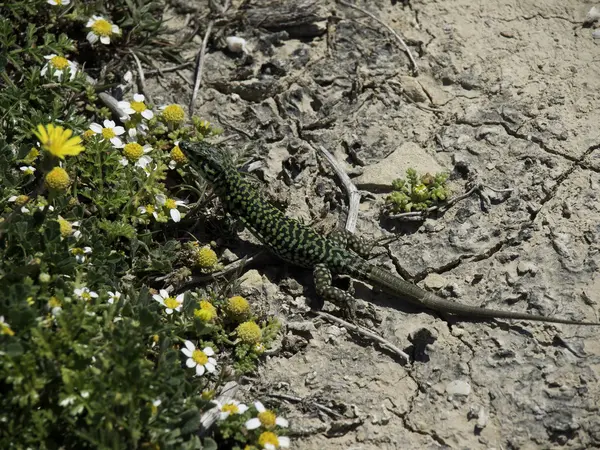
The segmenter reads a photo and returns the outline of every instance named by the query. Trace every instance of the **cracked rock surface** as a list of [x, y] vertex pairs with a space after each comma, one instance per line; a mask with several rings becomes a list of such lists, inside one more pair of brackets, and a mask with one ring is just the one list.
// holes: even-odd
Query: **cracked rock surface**
[[[250, 19], [230, 26], [211, 39], [196, 113], [233, 134], [242, 129], [238, 140], [226, 143], [233, 149], [247, 149], [263, 163], [257, 174], [286, 208], [286, 213], [323, 229], [343, 226], [347, 204], [331, 170], [313, 151], [319, 144], [331, 151], [366, 194], [361, 202], [357, 233], [370, 238], [397, 232], [400, 237], [372, 261], [450, 299], [471, 305], [598, 321], [600, 294], [600, 50], [583, 24], [586, 8], [576, 0], [494, 0], [356, 1], [403, 36], [417, 60], [419, 75], [414, 77], [409, 58], [379, 23], [334, 1], [251, 0], [243, 3]], [[412, 365], [403, 365], [389, 352], [355, 334], [306, 313], [315, 296], [310, 273], [275, 261], [258, 269], [249, 299], [287, 322], [279, 351], [266, 358], [247, 398], [275, 404], [290, 421], [295, 449], [495, 448], [504, 449], [600, 448], [600, 328], [521, 322], [478, 322], [430, 313], [355, 281], [360, 323], [412, 355]], [[421, 171], [452, 171], [451, 186], [456, 195], [465, 192], [466, 175], [477, 174], [479, 182], [511, 193], [488, 192], [490, 203], [484, 208], [476, 195], [459, 202], [443, 215], [420, 225], [383, 220], [380, 213], [384, 195], [382, 186], [411, 166]], [[192, 69], [146, 81], [156, 103], [189, 102]], [[232, 34], [247, 39], [249, 55], [229, 54], [221, 38]], [[282, 9], [289, 21], [265, 13], [266, 9]], [[173, 9], [170, 26], [176, 28], [184, 19]], [[206, 10], [208, 2], [189, 1], [199, 11]]]

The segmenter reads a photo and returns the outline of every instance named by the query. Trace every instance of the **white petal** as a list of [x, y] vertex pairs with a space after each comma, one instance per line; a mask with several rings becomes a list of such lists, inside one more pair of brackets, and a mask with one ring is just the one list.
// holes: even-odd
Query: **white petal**
[[174, 222], [180, 222], [181, 218], [181, 216], [180, 212], [176, 209], [171, 209], [170, 212], [171, 217]]
[[181, 304], [179, 307], [178, 305], [175, 309], [175, 311], [180, 312], [182, 308]]
[[278, 436], [278, 438], [279, 446], [282, 448], [289, 448], [290, 444], [290, 440], [289, 437], [285, 436]]
[[276, 449], [275, 445], [269, 443], [265, 443], [263, 448], [266, 450], [276, 450]]
[[110, 139], [110, 141], [116, 149], [117, 148], [123, 148], [124, 146], [124, 144], [119, 137], [114, 137]]
[[191, 358], [192, 354], [192, 351], [188, 350], [190, 349], [185, 348], [180, 350], [183, 352], [182, 353], [186, 356], [190, 358]]
[[100, 39], [101, 43], [106, 45], [110, 44], [110, 38], [107, 36], [101, 36]]
[[198, 364], [191, 358], [190, 358], [186, 360], [186, 366], [189, 368], [195, 367]]
[[289, 426], [289, 422], [288, 420], [281, 417], [277, 417], [275, 421], [276, 425], [277, 425], [281, 427], [286, 428]]
[[141, 94], [134, 94], [133, 99], [137, 102], [144, 102], [145, 98], [145, 96]]
[[120, 34], [120, 30], [118, 26], [113, 24], [111, 30], [114, 34]]
[[131, 108], [130, 107], [130, 103], [126, 101], [119, 101], [117, 104], [117, 106], [121, 109]]
[[208, 363], [209, 363], [214, 366], [216, 367], [217, 363], [216, 359], [211, 357], [208, 358]]
[[98, 298], [98, 294], [95, 292], [90, 292], [90, 296], [94, 298]]
[[124, 157], [120, 159], [119, 162], [122, 166], [126, 166], [128, 165], [128, 161], [127, 158]]
[[220, 420], [224, 420], [228, 418], [226, 417], [229, 417], [230, 413], [229, 411], [225, 412], [221, 411], [223, 412], [220, 412], [220, 416], [219, 418]]
[[117, 126], [113, 128], [113, 133], [114, 131], [115, 135], [119, 136], [125, 133], [125, 131], [124, 127], [120, 126]]
[[90, 27], [94, 24], [95, 20], [92, 18], [91, 19], [90, 18], [86, 24], [86, 27]]
[[102, 133], [102, 131], [103, 127], [99, 124], [94, 122], [92, 122], [89, 128], [95, 133]]
[[256, 401], [254, 404], [255, 407], [259, 413], [262, 413], [266, 411], [266, 409], [263, 404], [259, 401]]
[[136, 166], [143, 168], [145, 168], [152, 160], [152, 158], [144, 155], [137, 161]]
[[165, 299], [169, 297], [169, 293], [165, 289], [161, 289], [159, 292], [161, 296]]
[[255, 429], [261, 426], [261, 423], [259, 419], [257, 418], [253, 418], [249, 420], [248, 420], [245, 424], [246, 429], [251, 430]]
[[203, 350], [203, 351], [206, 355], [210, 357], [214, 355], [215, 354], [213, 349], [210, 347], [205, 347]]
[[196, 348], [194, 344], [191, 341], [187, 340], [184, 343], [185, 347], [191, 351], [194, 351]]
[[153, 118], [154, 117], [154, 113], [149, 109], [145, 109], [147, 110], [142, 111], [141, 116], [148, 120], [149, 120]]
[[128, 70], [125, 74], [123, 78], [125, 82], [130, 83], [132, 81], [133, 77], [133, 76], [132, 72]]
[[[166, 200], [166, 196], [162, 194], [159, 194], [155, 196], [157, 203], [162, 206], [165, 204]], [[15, 198], [16, 200], [16, 197]]]
[[207, 362], [204, 366], [207, 371], [211, 373], [215, 371], [216, 367], [212, 364], [208, 363]]
[[115, 122], [107, 119], [103, 121], [103, 124], [105, 128], [114, 128], [116, 124]]
[[173, 309], [169, 308], [167, 308], [166, 311], [167, 314], [170, 315], [173, 313]]
[[92, 44], [93, 44], [98, 41], [98, 36], [94, 33], [93, 32], [89, 32], [86, 37], [87, 40]]
[[[128, 134], [131, 138], [135, 138], [137, 136], [137, 132], [136, 128], [131, 128], [128, 130]], [[129, 104], [127, 101], [127, 105], [129, 105]], [[131, 110], [130, 106], [128, 106], [130, 108]]]
[[46, 72], [47, 74], [48, 68], [48, 64], [47, 64], [45, 65], [44, 65], [40, 72], [41, 76], [45, 76]]
[[154, 296], [153, 294], [153, 299], [161, 303], [162, 304], [164, 300], [160, 295], [156, 294]]
[[183, 303], [185, 294], [184, 293], [180, 293], [182, 294], [177, 295], [176, 300], [177, 302], [182, 303]]
[[196, 368], [196, 375], [198, 376], [202, 376], [205, 372], [205, 370], [204, 366], [200, 365], [197, 365]]
[[239, 414], [243, 414], [244, 413], [248, 410], [248, 406], [244, 404], [239, 404], [238, 406]]

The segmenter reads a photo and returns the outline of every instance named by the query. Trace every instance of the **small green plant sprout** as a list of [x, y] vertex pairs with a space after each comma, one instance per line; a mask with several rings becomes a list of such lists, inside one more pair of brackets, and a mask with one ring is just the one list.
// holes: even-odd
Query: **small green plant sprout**
[[447, 200], [449, 194], [449, 190], [446, 185], [449, 175], [446, 173], [438, 173], [434, 176], [428, 173], [419, 177], [415, 169], [409, 168], [406, 172], [407, 176], [406, 179], [399, 178], [392, 182], [393, 191], [386, 199], [386, 211], [391, 214], [405, 213], [415, 211], [421, 211], [441, 204]]

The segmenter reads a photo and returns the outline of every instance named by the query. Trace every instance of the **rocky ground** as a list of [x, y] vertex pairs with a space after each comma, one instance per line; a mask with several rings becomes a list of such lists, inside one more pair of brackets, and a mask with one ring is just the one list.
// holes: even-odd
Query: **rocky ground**
[[[584, 16], [593, 4], [572, 0], [474, 1], [470, 0], [374, 1], [357, 2], [403, 36], [415, 58], [419, 73], [391, 34], [378, 22], [338, 2], [253, 0], [233, 3], [230, 10], [237, 13], [216, 23], [209, 43], [196, 112], [238, 138], [226, 144], [247, 151], [264, 164], [255, 172], [290, 215], [327, 229], [345, 224], [346, 198], [328, 164], [314, 152], [321, 145], [333, 153], [363, 192], [357, 231], [368, 238], [394, 233], [400, 237], [373, 261], [449, 299], [473, 305], [598, 321], [600, 296], [600, 101], [599, 50]], [[599, 328], [524, 322], [481, 322], [442, 317], [356, 283], [360, 322], [412, 356], [407, 366], [391, 352], [359, 335], [309, 314], [309, 303], [315, 298], [309, 273], [271, 261], [248, 272], [241, 286], [250, 300], [277, 315], [285, 325], [279, 350], [266, 359], [256, 379], [248, 384], [248, 398], [258, 396], [277, 405], [290, 420], [295, 449], [482, 448], [600, 448], [600, 332]], [[451, 171], [451, 187], [456, 194], [464, 193], [469, 176], [488, 187], [513, 190], [499, 193], [488, 188], [422, 224], [409, 224], [386, 219], [380, 214], [387, 185], [409, 167], [428, 172]], [[146, 80], [155, 103], [189, 102], [193, 84], [192, 68]], [[194, 17], [202, 17], [208, 9], [207, 1], [173, 1], [168, 26], [182, 34], [193, 30]], [[247, 54], [228, 52], [224, 38], [235, 34], [248, 41]], [[206, 27], [202, 27], [185, 56], [192, 57], [198, 50]]]

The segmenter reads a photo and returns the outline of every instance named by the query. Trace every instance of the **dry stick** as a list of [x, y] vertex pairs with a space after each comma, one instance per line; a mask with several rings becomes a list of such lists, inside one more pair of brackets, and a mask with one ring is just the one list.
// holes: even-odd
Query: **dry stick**
[[[182, 292], [196, 285], [209, 281], [214, 281], [219, 277], [224, 276], [241, 268], [255, 260], [262, 252], [258, 252], [250, 257], [243, 258], [232, 263], [223, 268], [223, 270], [209, 274], [200, 276], [193, 276], [185, 283], [177, 289], [177, 292]], [[156, 278], [156, 281], [165, 281], [168, 276]]]
[[198, 93], [202, 77], [205, 56], [208, 39], [212, 30], [214, 24], [214, 20], [211, 20], [208, 25], [206, 32], [204, 36], [202, 44], [201, 49], [198, 56], [197, 65], [195, 75], [195, 81], [194, 88], [188, 111], [190, 117], [193, 116], [196, 100]]
[[338, 3], [356, 10], [368, 16], [379, 23], [387, 29], [397, 40], [401, 45], [404, 50], [407, 54], [413, 66], [414, 75], [418, 75], [418, 67], [416, 62], [410, 50], [404, 41], [391, 27], [371, 13], [364, 9], [355, 5], [346, 2], [342, 0], [337, 0]]
[[142, 66], [141, 62], [136, 54], [131, 50], [129, 50], [136, 62], [139, 77], [140, 89], [147, 99], [149, 103], [153, 103], [153, 102], [149, 93], [146, 89], [144, 72]]
[[[300, 397], [299, 397], [286, 394], [268, 393], [267, 395], [270, 397], [285, 400], [296, 403], [302, 403], [306, 400]], [[317, 408], [333, 417], [337, 419], [344, 417], [340, 413], [319, 403], [312, 402]]]
[[349, 209], [345, 229], [350, 232], [354, 233], [356, 226], [358, 214], [358, 210], [360, 201], [360, 194], [344, 170], [331, 153], [326, 150], [323, 146], [319, 146], [319, 149], [326, 158], [342, 183], [347, 193], [349, 200]]
[[314, 311], [315, 314], [329, 321], [339, 324], [348, 330], [356, 332], [366, 337], [379, 343], [402, 358], [408, 363], [410, 363], [409, 356], [404, 352], [393, 344], [382, 337], [364, 328], [346, 321], [323, 311]]

